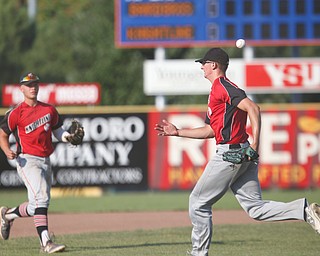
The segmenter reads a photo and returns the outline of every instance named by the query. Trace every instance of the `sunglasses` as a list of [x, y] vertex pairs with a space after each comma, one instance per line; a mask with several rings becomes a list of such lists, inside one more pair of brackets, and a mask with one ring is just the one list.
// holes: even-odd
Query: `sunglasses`
[[22, 85], [30, 88], [33, 87], [39, 87], [39, 83], [37, 82], [29, 82], [31, 83], [21, 84]]
[[208, 63], [213, 63], [213, 61], [204, 61], [200, 63], [203, 65], [204, 65]]

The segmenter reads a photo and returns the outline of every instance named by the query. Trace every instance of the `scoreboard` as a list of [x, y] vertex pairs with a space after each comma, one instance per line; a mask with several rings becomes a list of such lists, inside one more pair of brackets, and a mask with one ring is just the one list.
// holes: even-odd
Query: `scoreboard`
[[115, 0], [115, 43], [117, 47], [139, 48], [168, 47], [221, 46], [234, 46], [234, 41], [239, 38], [246, 38], [247, 45], [258, 46], [285, 46], [320, 45], [320, 0]]

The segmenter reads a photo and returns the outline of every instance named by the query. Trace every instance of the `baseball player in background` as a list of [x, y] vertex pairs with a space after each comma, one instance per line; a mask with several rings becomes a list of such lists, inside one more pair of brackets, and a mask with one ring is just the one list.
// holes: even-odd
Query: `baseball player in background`
[[[302, 220], [310, 224], [315, 231], [320, 234], [320, 208], [318, 204], [314, 203], [310, 205], [306, 199], [302, 198], [288, 203], [262, 200], [260, 184], [258, 178], [258, 154], [261, 120], [259, 107], [247, 97], [245, 92], [227, 78], [226, 73], [229, 63], [229, 56], [225, 51], [219, 48], [212, 48], [202, 58], [195, 61], [201, 63], [205, 78], [209, 80], [212, 85], [208, 100], [208, 108], [204, 126], [190, 129], [179, 129], [173, 124], [164, 119], [162, 124], [155, 124], [159, 136], [177, 136], [197, 139], [216, 138], [217, 152], [207, 164], [202, 174], [190, 195], [189, 202], [189, 214], [193, 226], [191, 238], [192, 242], [192, 251], [187, 253], [196, 256], [204, 256], [208, 254], [213, 231], [212, 220], [212, 207], [230, 188], [241, 206], [251, 218], [261, 221]], [[252, 129], [252, 143], [249, 144], [246, 130], [247, 116], [250, 120]]]
[[[62, 121], [55, 107], [37, 100], [39, 88], [39, 77], [32, 73], [27, 73], [20, 78], [20, 89], [24, 97], [24, 101], [8, 111], [0, 124], [0, 145], [7, 158], [11, 160], [16, 159], [17, 171], [27, 189], [28, 197], [28, 201], [14, 208], [1, 207], [0, 212], [1, 230], [0, 234], [2, 239], [6, 240], [9, 238], [11, 225], [16, 218], [33, 217], [35, 226], [40, 239], [41, 251], [47, 253], [53, 253], [65, 250], [65, 245], [53, 243], [49, 235], [48, 228], [48, 210], [50, 199], [50, 193], [52, 181], [52, 174], [50, 160], [49, 156], [53, 153], [54, 149], [52, 142], [52, 132], [59, 141], [74, 143], [72, 141], [73, 134], [72, 134], [62, 128]], [[14, 134], [16, 141], [16, 150], [11, 149], [9, 143], [9, 135]]]

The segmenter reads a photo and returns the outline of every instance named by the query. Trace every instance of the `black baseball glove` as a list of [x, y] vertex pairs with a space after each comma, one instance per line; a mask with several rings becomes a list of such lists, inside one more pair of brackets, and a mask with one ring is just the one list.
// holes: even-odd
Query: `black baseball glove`
[[231, 149], [223, 153], [223, 160], [226, 161], [236, 164], [239, 164], [245, 161], [251, 161], [258, 160], [259, 156], [259, 154], [253, 149], [249, 146], [250, 147], [235, 149]]
[[71, 143], [71, 144], [76, 146], [81, 144], [83, 140], [83, 138], [85, 134], [84, 130], [80, 122], [76, 120], [73, 120], [71, 125], [68, 131], [71, 134], [66, 137], [67, 141]]

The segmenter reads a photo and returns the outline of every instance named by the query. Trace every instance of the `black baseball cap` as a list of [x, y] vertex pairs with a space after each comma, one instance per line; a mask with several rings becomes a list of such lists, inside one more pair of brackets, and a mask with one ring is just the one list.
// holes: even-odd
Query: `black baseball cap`
[[28, 85], [32, 83], [36, 83], [40, 81], [39, 77], [33, 73], [32, 72], [28, 72], [24, 74], [20, 77], [20, 84], [23, 85]]
[[217, 62], [224, 65], [228, 65], [229, 63], [229, 57], [227, 53], [223, 50], [220, 48], [211, 48], [205, 55], [203, 58], [195, 60], [195, 62], [198, 62], [203, 63], [207, 61], [210, 61]]

